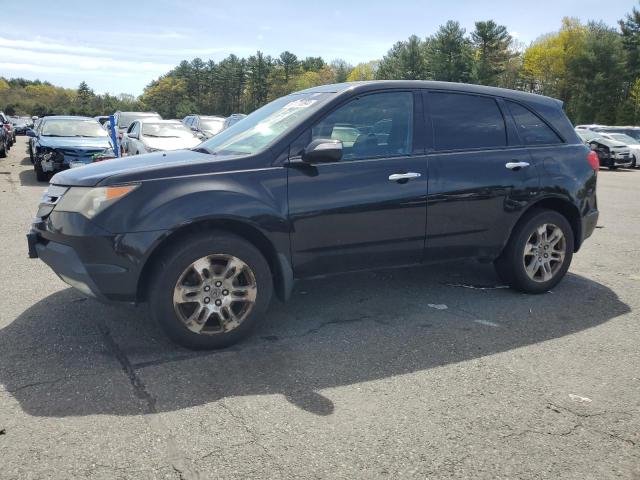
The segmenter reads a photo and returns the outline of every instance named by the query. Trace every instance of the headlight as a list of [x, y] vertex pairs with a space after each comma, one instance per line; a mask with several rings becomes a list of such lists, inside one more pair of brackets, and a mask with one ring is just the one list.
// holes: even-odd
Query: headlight
[[72, 212], [79, 213], [90, 219], [137, 188], [139, 184], [129, 185], [107, 187], [98, 187], [94, 188], [80, 187], [71, 187], [63, 196], [56, 207], [56, 211]]
[[53, 161], [58, 156], [58, 152], [48, 147], [40, 147], [37, 152], [37, 155], [41, 160], [46, 161]]

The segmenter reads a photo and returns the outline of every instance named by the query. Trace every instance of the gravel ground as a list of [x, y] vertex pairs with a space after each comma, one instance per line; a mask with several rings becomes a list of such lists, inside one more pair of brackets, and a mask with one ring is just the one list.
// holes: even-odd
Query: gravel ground
[[466, 288], [460, 285], [499, 286], [491, 266], [468, 263], [349, 275], [300, 283], [287, 306], [274, 301], [267, 319], [251, 339], [225, 351], [197, 354], [169, 343], [140, 307], [107, 306], [85, 298], [64, 284], [40, 261], [27, 259], [25, 236], [45, 184], [38, 184], [25, 151], [25, 138], [21, 136], [7, 158], [0, 160], [0, 239], [2, 246], [0, 329], [0, 479], [98, 478], [485, 478], [560, 479], [640, 478], [640, 210], [637, 197], [640, 187], [640, 170], [602, 171], [599, 178], [600, 227], [577, 255], [566, 279], [551, 293], [531, 297], [506, 289]]

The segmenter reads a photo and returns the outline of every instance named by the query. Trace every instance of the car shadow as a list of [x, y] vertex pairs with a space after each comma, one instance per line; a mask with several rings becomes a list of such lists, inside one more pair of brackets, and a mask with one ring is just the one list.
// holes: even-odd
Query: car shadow
[[247, 341], [225, 350], [210, 352], [193, 352], [172, 344], [144, 314], [144, 307], [107, 306], [83, 297], [70, 288], [54, 293], [26, 310], [0, 332], [0, 382], [29, 415], [55, 417], [102, 414], [133, 415], [180, 410], [228, 398], [249, 395], [280, 394], [297, 407], [317, 415], [331, 415], [336, 407], [331, 399], [331, 388], [373, 381], [479, 358], [578, 333], [631, 311], [612, 290], [592, 280], [571, 274], [552, 292], [532, 297], [500, 286], [490, 266], [473, 263], [464, 263], [368, 273], [358, 273], [299, 283], [289, 304], [274, 302], [264, 322]]

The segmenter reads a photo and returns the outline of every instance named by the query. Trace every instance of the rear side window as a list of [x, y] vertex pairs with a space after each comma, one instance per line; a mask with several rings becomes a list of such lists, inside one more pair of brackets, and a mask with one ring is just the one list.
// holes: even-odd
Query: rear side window
[[505, 123], [501, 112], [494, 98], [465, 94], [433, 92], [428, 94], [428, 103], [432, 118], [434, 137], [434, 145], [437, 150], [453, 150], [503, 147], [507, 145]]
[[506, 102], [513, 117], [520, 137], [525, 145], [549, 145], [562, 143], [562, 141], [558, 136], [543, 120], [526, 108], [516, 103], [507, 100]]

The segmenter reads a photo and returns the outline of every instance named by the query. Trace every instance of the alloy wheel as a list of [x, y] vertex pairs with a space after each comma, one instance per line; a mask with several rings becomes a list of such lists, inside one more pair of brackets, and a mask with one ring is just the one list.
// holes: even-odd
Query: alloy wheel
[[175, 313], [188, 329], [196, 334], [211, 335], [226, 333], [237, 328], [247, 317], [255, 305], [257, 294], [257, 285], [254, 273], [247, 264], [235, 256], [223, 254], [215, 254], [198, 259], [186, 268], [179, 278], [174, 288], [173, 301]]
[[565, 260], [567, 242], [564, 233], [557, 225], [546, 223], [537, 227], [531, 234], [525, 245], [523, 256], [523, 260], [526, 273], [531, 280], [542, 283], [551, 280], [562, 267]]

